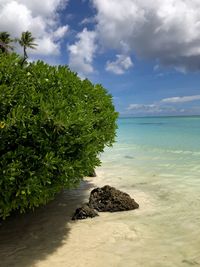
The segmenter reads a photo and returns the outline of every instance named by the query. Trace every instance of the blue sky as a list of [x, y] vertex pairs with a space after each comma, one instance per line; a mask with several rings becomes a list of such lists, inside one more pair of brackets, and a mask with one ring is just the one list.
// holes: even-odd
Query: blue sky
[[67, 64], [83, 78], [88, 78], [95, 83], [101, 83], [113, 96], [113, 100], [118, 111], [124, 116], [195, 115], [200, 114], [200, 1], [194, 0], [108, 0], [44, 0], [0, 0], [0, 31], [9, 31], [14, 37], [19, 36], [22, 31], [30, 30], [36, 38], [38, 45], [37, 51], [29, 51], [31, 60], [42, 59], [51, 64]]

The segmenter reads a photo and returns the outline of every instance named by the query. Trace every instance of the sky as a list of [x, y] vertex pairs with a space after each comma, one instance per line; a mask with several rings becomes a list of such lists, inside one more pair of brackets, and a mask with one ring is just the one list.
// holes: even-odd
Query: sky
[[[153, 116], [200, 115], [200, 0], [194, 0], [63, 0], [0, 0], [0, 31], [7, 31], [14, 37], [19, 37], [22, 31], [31, 31], [38, 45], [36, 50], [32, 50], [28, 52], [30, 60], [41, 59], [53, 65], [69, 65], [72, 70], [78, 73], [81, 79], [88, 78], [94, 83], [101, 83], [113, 96], [113, 101], [117, 110], [121, 116]], [[19, 53], [23, 52], [16, 47]]]

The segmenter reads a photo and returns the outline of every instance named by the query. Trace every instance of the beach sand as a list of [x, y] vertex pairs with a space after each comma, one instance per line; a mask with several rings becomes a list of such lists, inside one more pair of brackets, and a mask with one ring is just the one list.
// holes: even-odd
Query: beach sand
[[71, 216], [76, 208], [88, 200], [89, 194], [94, 187], [106, 185], [103, 177], [105, 177], [105, 173], [99, 170], [97, 178], [87, 178], [83, 181], [78, 189], [64, 191], [57, 196], [55, 200], [50, 203], [45, 207], [37, 208], [35, 212], [21, 215], [16, 215], [9, 218], [4, 222], [1, 223], [0, 230], [0, 257], [1, 261], [0, 266], [5, 267], [33, 267], [47, 267], [51, 266], [58, 267], [71, 266], [75, 267], [94, 266], [124, 266], [120, 264], [131, 248], [130, 243], [133, 242], [140, 244], [140, 231], [132, 226], [131, 218], [135, 216], [140, 216], [140, 213], [151, 212], [153, 207], [148, 198], [144, 193], [136, 190], [127, 193], [134, 194], [134, 198], [140, 203], [140, 209], [135, 211], [112, 213], [100, 213], [100, 217], [79, 221], [71, 221]]

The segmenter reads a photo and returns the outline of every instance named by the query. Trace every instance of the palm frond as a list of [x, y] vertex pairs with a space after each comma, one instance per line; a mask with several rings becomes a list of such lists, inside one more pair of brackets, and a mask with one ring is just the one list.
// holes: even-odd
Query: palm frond
[[5, 32], [0, 32], [0, 48], [2, 52], [4, 52], [8, 53], [10, 51], [8, 50], [13, 50], [13, 46], [10, 43], [14, 42], [12, 41], [14, 40], [10, 38], [10, 34], [9, 33], [4, 31]]

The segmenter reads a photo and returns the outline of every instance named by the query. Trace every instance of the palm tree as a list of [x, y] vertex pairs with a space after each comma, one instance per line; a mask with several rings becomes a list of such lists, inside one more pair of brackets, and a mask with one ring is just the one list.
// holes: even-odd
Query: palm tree
[[21, 64], [23, 65], [26, 60], [28, 57], [27, 52], [27, 48], [35, 49], [37, 45], [38, 44], [34, 43], [35, 39], [32, 35], [32, 33], [28, 31], [24, 31], [26, 32], [22, 32], [21, 37], [22, 38], [18, 39], [19, 44], [23, 47], [23, 50], [24, 54], [23, 59]]
[[12, 42], [14, 41], [10, 38], [10, 34], [7, 32], [0, 32], [0, 51], [3, 53], [7, 53], [10, 51], [8, 50], [13, 50], [13, 46], [10, 45], [11, 41]]

